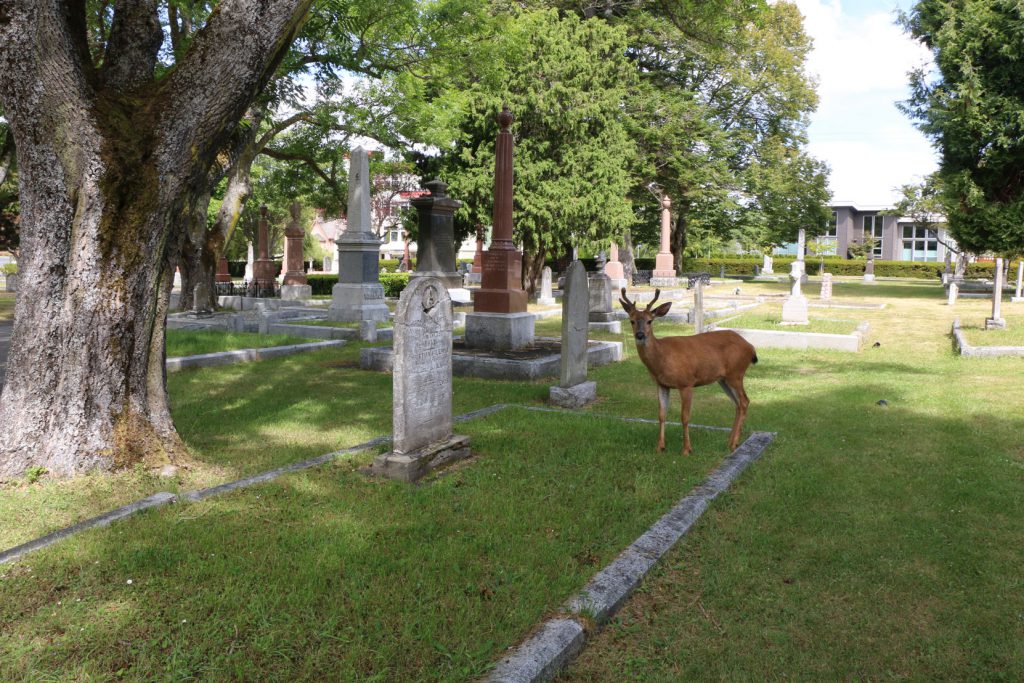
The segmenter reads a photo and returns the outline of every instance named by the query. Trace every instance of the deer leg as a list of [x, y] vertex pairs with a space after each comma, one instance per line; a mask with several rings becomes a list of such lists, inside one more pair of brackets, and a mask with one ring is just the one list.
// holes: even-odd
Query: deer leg
[[688, 427], [689, 422], [693, 391], [693, 387], [687, 386], [685, 387], [679, 387], [679, 391], [682, 405], [681, 410], [681, 418], [683, 430], [683, 445], [682, 454], [685, 455], [692, 452]]
[[720, 384], [736, 405], [736, 410], [733, 427], [730, 435], [729, 446], [730, 451], [735, 450], [739, 443], [742, 426], [745, 420], [749, 401], [743, 386], [742, 378], [739, 378], [730, 385], [727, 380], [720, 381]]
[[670, 388], [658, 385], [659, 409], [659, 437], [656, 452], [662, 452], [665, 447], [665, 429], [666, 417], [669, 405], [670, 393]]

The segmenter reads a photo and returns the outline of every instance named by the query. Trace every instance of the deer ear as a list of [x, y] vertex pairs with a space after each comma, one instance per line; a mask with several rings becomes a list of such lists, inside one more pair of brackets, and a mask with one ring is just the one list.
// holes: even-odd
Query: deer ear
[[653, 312], [653, 317], [661, 317], [667, 315], [671, 307], [672, 302], [666, 302], [656, 308]]

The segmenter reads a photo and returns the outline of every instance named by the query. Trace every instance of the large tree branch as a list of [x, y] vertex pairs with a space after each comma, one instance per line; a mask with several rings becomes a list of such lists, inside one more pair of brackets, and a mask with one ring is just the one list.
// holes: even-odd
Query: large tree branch
[[152, 80], [159, 50], [163, 40], [163, 34], [157, 14], [157, 0], [116, 0], [114, 6], [114, 16], [101, 70], [101, 81], [107, 87], [120, 92], [131, 92]]
[[[186, 56], [162, 84], [163, 98], [159, 130], [163, 131], [159, 162], [165, 171], [174, 172], [182, 168], [193, 168], [197, 157], [210, 159], [226, 138], [247, 107], [266, 84], [297, 34], [313, 0], [222, 0], [201, 30], [196, 33]], [[168, 191], [177, 192], [182, 188], [168, 187]]]
[[261, 152], [273, 139], [277, 135], [296, 123], [304, 120], [308, 121], [311, 117], [309, 112], [302, 111], [292, 115], [273, 125], [269, 130], [264, 133], [256, 143], [256, 149], [257, 153]]
[[306, 155], [282, 151], [271, 148], [264, 148], [261, 153], [274, 159], [285, 161], [297, 161], [303, 163], [324, 180], [335, 192], [340, 198], [342, 195], [342, 189], [333, 176], [325, 172], [314, 159]]

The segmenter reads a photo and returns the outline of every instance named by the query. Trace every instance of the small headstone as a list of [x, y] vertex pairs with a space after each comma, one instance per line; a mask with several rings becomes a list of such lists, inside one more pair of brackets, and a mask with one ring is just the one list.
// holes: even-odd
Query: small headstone
[[247, 260], [244, 275], [244, 279], [247, 283], [253, 280], [254, 272], [253, 268], [255, 259], [254, 258], [254, 246], [252, 241], [247, 241]]
[[827, 272], [822, 274], [822, 278], [820, 294], [820, 300], [831, 300], [833, 283], [832, 274]]
[[991, 317], [986, 318], [985, 325], [986, 329], [1002, 329], [1006, 327], [1006, 321], [1001, 316], [1001, 303], [1003, 284], [1003, 258], [997, 257], [995, 261], [993, 289], [992, 310]]
[[874, 267], [874, 258], [869, 257], [866, 263], [863, 279], [864, 282], [871, 282], [875, 280]]
[[693, 322], [696, 334], [705, 332], [705, 316], [703, 300], [703, 288], [704, 284], [702, 279], [697, 279], [694, 285], [694, 297]]
[[541, 305], [550, 305], [556, 303], [552, 293], [552, 272], [550, 267], [546, 266], [542, 269], [541, 278], [541, 291], [537, 303]]
[[955, 304], [957, 300], [959, 287], [957, 282], [951, 280], [948, 285], [948, 295], [947, 304], [951, 306]]
[[201, 278], [199, 282], [195, 285], [193, 292], [193, 309], [190, 315], [197, 318], [203, 318], [213, 316], [213, 311], [210, 304], [210, 289], [205, 279]]
[[469, 456], [469, 437], [452, 436], [452, 306], [445, 285], [439, 278], [421, 277], [412, 280], [401, 295], [394, 321], [393, 382], [393, 451], [376, 458], [371, 468], [373, 473], [410, 482], [415, 481], [431, 470]]
[[377, 325], [376, 321], [370, 320], [365, 320], [359, 322], [359, 336], [360, 340], [371, 343], [375, 343], [377, 339]]
[[1018, 266], [1018, 272], [1015, 293], [1010, 302], [1016, 303], [1022, 301], [1022, 285], [1024, 285], [1024, 259], [1020, 259]]
[[773, 268], [773, 260], [772, 256], [768, 255], [764, 255], [763, 257], [762, 274], [768, 275], [774, 273]]
[[808, 325], [808, 301], [801, 291], [801, 281], [803, 274], [803, 261], [793, 261], [790, 276], [793, 282], [791, 294], [783, 304], [782, 313], [782, 325]]
[[588, 317], [590, 329], [603, 331], [615, 334], [621, 333], [621, 322], [615, 318], [612, 307], [611, 288], [611, 279], [602, 271], [595, 273], [589, 273], [588, 277], [589, 283], [589, 312]]
[[581, 261], [574, 261], [566, 272], [564, 289], [562, 299], [562, 327], [560, 373], [560, 382], [558, 386], [550, 386], [549, 399], [552, 404], [567, 408], [578, 408], [596, 399], [596, 382], [586, 380], [587, 373], [588, 314], [590, 306], [590, 300], [587, 274]]

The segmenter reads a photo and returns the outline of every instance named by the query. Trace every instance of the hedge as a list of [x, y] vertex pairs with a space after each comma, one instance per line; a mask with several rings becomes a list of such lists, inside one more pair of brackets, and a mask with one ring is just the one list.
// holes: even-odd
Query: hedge
[[[874, 275], [881, 277], [900, 277], [924, 279], [940, 279], [945, 267], [943, 262], [919, 262], [874, 260]], [[706, 271], [717, 277], [723, 264], [727, 275], [755, 275], [755, 265], [759, 270], [763, 262], [762, 257], [738, 258], [684, 259], [684, 272]], [[866, 261], [849, 259], [825, 258], [824, 263], [824, 271], [837, 275], [858, 276], [864, 273]], [[967, 265], [965, 278], [969, 279], [994, 278], [994, 262], [975, 262]], [[787, 275], [795, 256], [775, 256], [773, 260], [773, 268], [777, 274]], [[806, 261], [807, 274], [815, 275], [821, 274], [821, 258], [810, 257]], [[1011, 271], [1015, 266], [1015, 261], [1011, 266]]]
[[[409, 273], [405, 272], [394, 273], [390, 272], [380, 272], [379, 281], [383, 285], [385, 297], [398, 297], [407, 285], [409, 280]], [[338, 283], [338, 274], [311, 274], [307, 276], [308, 284], [312, 287], [312, 295], [331, 295], [334, 285]]]

